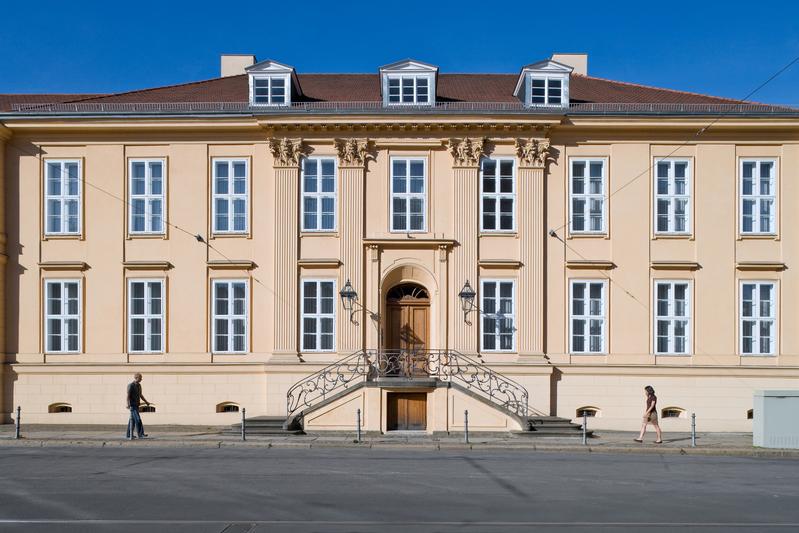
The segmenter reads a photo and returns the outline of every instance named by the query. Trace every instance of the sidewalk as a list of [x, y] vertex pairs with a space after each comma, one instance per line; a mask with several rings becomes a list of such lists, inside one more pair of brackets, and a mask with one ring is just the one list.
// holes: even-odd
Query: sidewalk
[[691, 448], [690, 433], [669, 433], [664, 435], [664, 444], [654, 445], [654, 434], [648, 435], [645, 444], [634, 443], [635, 432], [599, 431], [583, 446], [580, 437], [546, 437], [506, 434], [482, 434], [470, 435], [470, 443], [464, 443], [463, 433], [443, 436], [399, 432], [382, 435], [363, 435], [360, 443], [355, 442], [355, 433], [329, 435], [325, 434], [274, 436], [248, 436], [245, 442], [238, 435], [220, 434], [226, 427], [190, 426], [148, 426], [149, 439], [130, 441], [124, 438], [125, 426], [27, 425], [22, 428], [20, 440], [14, 439], [14, 425], [0, 425], [0, 447], [107, 446], [190, 447], [220, 448], [225, 447], [300, 448], [326, 448], [330, 447], [375, 448], [505, 450], [519, 450], [584, 453], [639, 453], [701, 455], [726, 455], [764, 457], [786, 457], [799, 458], [799, 450], [753, 448], [751, 433], [697, 433], [697, 447]]

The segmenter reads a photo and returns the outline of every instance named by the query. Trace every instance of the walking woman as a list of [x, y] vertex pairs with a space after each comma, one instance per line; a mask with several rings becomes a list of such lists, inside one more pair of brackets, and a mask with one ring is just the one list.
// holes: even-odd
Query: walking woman
[[657, 437], [656, 444], [662, 444], [662, 433], [658, 423], [657, 406], [657, 398], [654, 390], [652, 386], [647, 385], [644, 389], [646, 400], [646, 408], [643, 417], [643, 421], [640, 433], [638, 438], [633, 439], [637, 442], [642, 443], [647, 428], [647, 424], [652, 424], [655, 429]]

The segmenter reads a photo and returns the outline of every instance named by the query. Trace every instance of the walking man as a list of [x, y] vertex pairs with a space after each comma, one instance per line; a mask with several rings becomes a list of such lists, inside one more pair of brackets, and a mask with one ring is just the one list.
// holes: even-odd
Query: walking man
[[140, 402], [142, 401], [149, 406], [150, 404], [143, 396], [141, 387], [142, 373], [136, 373], [132, 382], [127, 387], [127, 407], [130, 411], [130, 417], [126, 436], [129, 440], [134, 438], [133, 434], [134, 428], [139, 438], [146, 438], [147, 436], [144, 432], [143, 426], [139, 411]]

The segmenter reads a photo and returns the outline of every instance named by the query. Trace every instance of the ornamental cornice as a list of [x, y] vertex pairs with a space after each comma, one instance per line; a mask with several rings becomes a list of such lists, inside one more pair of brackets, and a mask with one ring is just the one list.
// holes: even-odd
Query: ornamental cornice
[[536, 168], [544, 168], [550, 159], [551, 146], [549, 138], [530, 138], [528, 139], [517, 139], [515, 143], [517, 153], [520, 159], [520, 166]]
[[304, 144], [301, 138], [292, 139], [285, 137], [273, 137], [269, 139], [269, 146], [275, 161], [274, 163], [275, 167], [298, 167], [302, 156], [306, 152], [307, 148]]
[[12, 134], [12, 131], [7, 127], [1, 123], [0, 124], [0, 141], [6, 140], [11, 138]]
[[370, 156], [369, 151], [369, 140], [364, 138], [344, 138], [342, 139], [335, 139], [334, 143], [339, 157], [339, 164], [343, 167], [361, 167], [365, 165], [367, 160]]
[[443, 137], [458, 136], [474, 132], [481, 136], [499, 136], [504, 135], [533, 136], [537, 133], [545, 132], [560, 121], [554, 123], [523, 120], [515, 120], [509, 121], [488, 119], [479, 121], [466, 120], [434, 121], [417, 120], [387, 121], [351, 120], [342, 119], [334, 121], [307, 121], [295, 120], [291, 122], [275, 122], [259, 121], [260, 125], [265, 129], [268, 135], [277, 137], [303, 134], [310, 137], [314, 134], [341, 133], [354, 137], [367, 136], [371, 133], [386, 133], [439, 134]]
[[447, 143], [447, 149], [452, 154], [454, 161], [454, 166], [459, 167], [476, 167], [485, 151], [488, 140], [484, 137], [474, 138], [466, 137], [461, 139], [450, 139]]

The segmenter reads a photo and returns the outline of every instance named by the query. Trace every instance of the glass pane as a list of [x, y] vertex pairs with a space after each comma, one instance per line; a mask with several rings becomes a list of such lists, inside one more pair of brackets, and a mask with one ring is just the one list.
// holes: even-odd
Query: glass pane
[[572, 163], [572, 175], [575, 177], [585, 177], [585, 171], [586, 163], [581, 161], [576, 161]]

